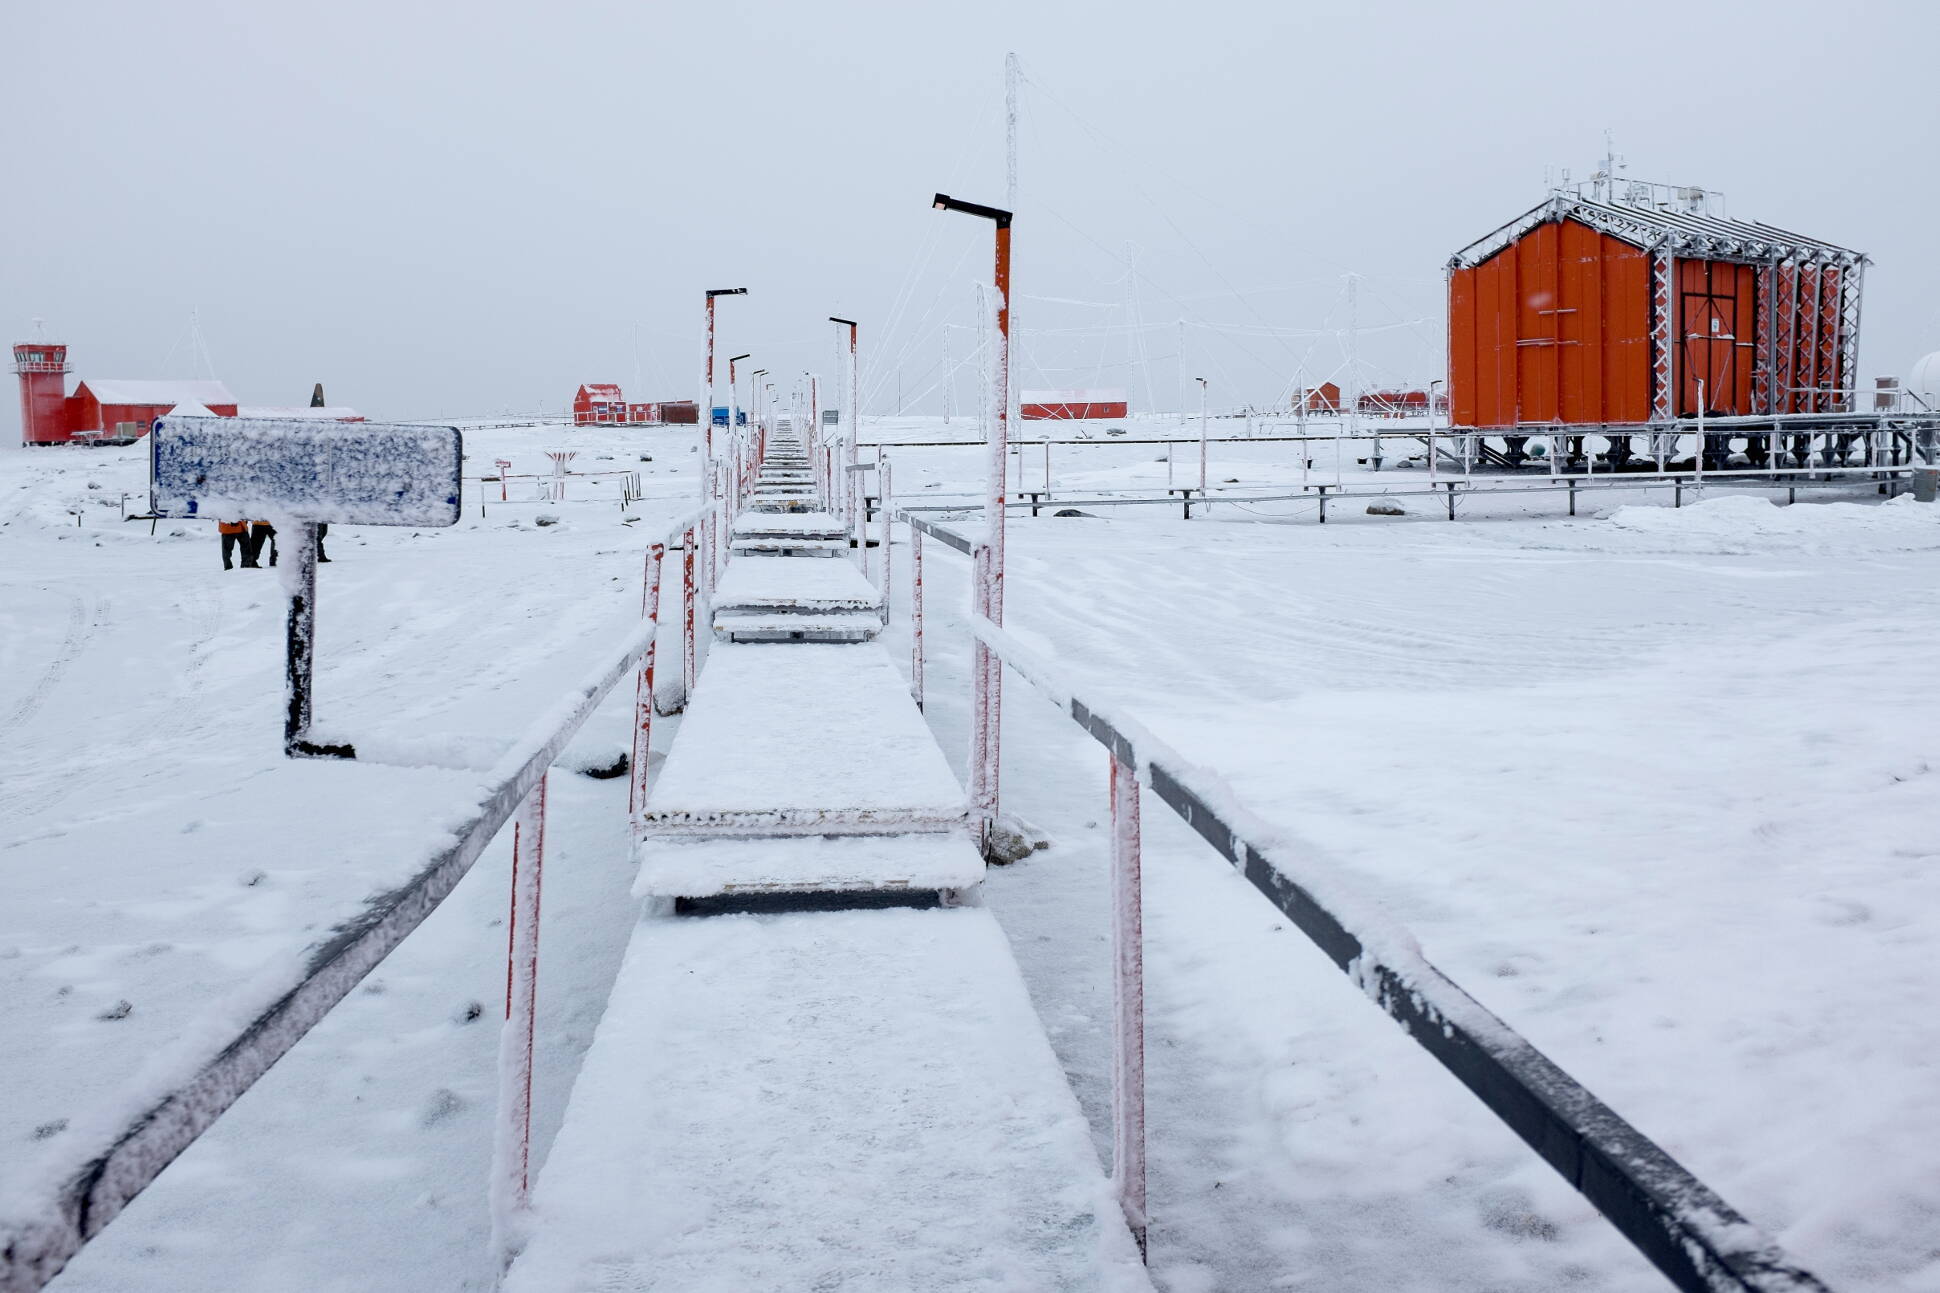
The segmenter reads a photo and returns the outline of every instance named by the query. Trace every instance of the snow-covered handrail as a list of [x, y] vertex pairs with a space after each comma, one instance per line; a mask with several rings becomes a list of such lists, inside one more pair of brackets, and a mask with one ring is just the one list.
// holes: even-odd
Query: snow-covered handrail
[[[406, 882], [373, 897], [299, 953], [279, 961], [150, 1063], [110, 1109], [76, 1125], [62, 1141], [73, 1148], [51, 1154], [0, 1206], [0, 1293], [30, 1293], [43, 1287], [135, 1197], [334, 1007], [448, 896], [542, 778], [585, 721], [644, 656], [654, 639], [657, 616], [634, 628], [615, 651], [526, 729], [484, 776], [485, 789], [472, 816], [454, 829], [452, 842], [430, 856]], [[694, 528], [719, 505], [710, 502], [666, 529], [669, 538]]]
[[[1273, 827], [1245, 806], [1220, 775], [1185, 759], [1135, 719], [1102, 702], [1095, 690], [1082, 697], [1056, 664], [1003, 628], [972, 614], [971, 634], [1011, 669], [1061, 708], [1225, 858], [1408, 1034], [1603, 1214], [1632, 1245], [1682, 1290], [1758, 1293], [1825, 1293], [1826, 1287], [1761, 1230], [1426, 959], [1416, 939], [1378, 906], [1314, 863], [1316, 848]], [[972, 540], [904, 511], [901, 519], [960, 552], [975, 554]]]

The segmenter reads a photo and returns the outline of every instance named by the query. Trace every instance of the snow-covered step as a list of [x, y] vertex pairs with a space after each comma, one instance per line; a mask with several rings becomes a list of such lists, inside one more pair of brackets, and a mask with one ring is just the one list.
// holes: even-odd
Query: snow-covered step
[[827, 512], [814, 511], [788, 515], [744, 513], [736, 518], [731, 529], [732, 539], [781, 537], [811, 539], [844, 539], [848, 531], [841, 519]]
[[849, 549], [849, 543], [844, 539], [777, 536], [749, 536], [730, 539], [730, 553], [734, 555], [773, 556], [806, 556], [823, 557], [834, 556]]
[[804, 561], [730, 560], [717, 586], [712, 603], [718, 610], [805, 611], [861, 610], [879, 612], [883, 603], [882, 594], [851, 562]]
[[813, 496], [762, 496], [758, 493], [750, 499], [749, 510], [757, 512], [774, 514], [807, 513], [820, 509], [820, 499]]
[[[965, 795], [911, 698], [901, 674], [882, 645], [757, 645], [723, 643], [711, 650], [660, 773], [651, 783], [643, 823], [645, 833], [658, 836], [881, 834], [961, 830], [966, 819]], [[807, 569], [836, 563], [792, 562]], [[740, 561], [741, 565], [790, 564]]]
[[859, 611], [813, 613], [793, 612], [731, 611], [715, 613], [711, 629], [717, 640], [748, 643], [775, 643], [808, 642], [846, 643], [873, 641], [884, 628], [881, 616], [875, 612]]
[[1038, 1020], [1004, 933], [982, 908], [645, 918], [636, 929], [535, 1191], [529, 1241], [502, 1283], [507, 1293], [568, 1293], [579, 1290], [842, 1290], [846, 1293], [949, 1293], [998, 1289], [1149, 1293], [1151, 1286], [1112, 1198], [1085, 1120]]
[[820, 836], [769, 838], [649, 839], [637, 851], [639, 870], [632, 892], [639, 897], [703, 898], [735, 894], [803, 892], [828, 893], [875, 891], [915, 892], [961, 890], [981, 883], [985, 866], [967, 832], [951, 831], [925, 834]]

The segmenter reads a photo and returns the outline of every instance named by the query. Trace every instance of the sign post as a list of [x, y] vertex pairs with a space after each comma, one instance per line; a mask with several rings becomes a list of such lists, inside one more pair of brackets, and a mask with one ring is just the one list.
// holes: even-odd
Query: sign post
[[156, 421], [150, 436], [152, 513], [163, 518], [269, 519], [295, 538], [285, 578], [289, 596], [285, 682], [285, 753], [290, 757], [356, 757], [351, 746], [310, 741], [316, 620], [318, 526], [324, 524], [448, 527], [459, 519], [463, 445], [458, 428], [401, 424], [333, 423], [302, 419], [257, 419], [167, 416]]

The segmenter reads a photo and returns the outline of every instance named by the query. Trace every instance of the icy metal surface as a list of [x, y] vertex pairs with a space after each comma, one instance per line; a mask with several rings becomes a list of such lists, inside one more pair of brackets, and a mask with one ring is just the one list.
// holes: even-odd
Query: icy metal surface
[[508, 1293], [625, 1290], [845, 1289], [846, 1293], [1000, 1289], [1118, 1291], [1151, 1288], [1093, 1151], [1089, 1131], [1033, 1010], [1004, 934], [985, 911], [962, 908], [645, 920], [637, 931], [536, 1191], [533, 1238], [503, 1284]]

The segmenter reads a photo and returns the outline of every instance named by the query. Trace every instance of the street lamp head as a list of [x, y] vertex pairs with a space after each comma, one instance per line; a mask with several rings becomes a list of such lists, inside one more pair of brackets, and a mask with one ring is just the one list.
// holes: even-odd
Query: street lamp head
[[939, 210], [956, 211], [992, 220], [1001, 228], [1009, 228], [1012, 222], [1013, 213], [1007, 210], [960, 200], [938, 193], [933, 198], [933, 208]]
[[855, 321], [835, 316], [829, 316], [829, 321], [835, 323], [853, 328], [859, 326]]
[[744, 287], [729, 289], [710, 289], [705, 293], [709, 299], [720, 296], [746, 294], [748, 289]]
[[730, 357], [729, 362], [734, 363], [751, 357], [751, 353], [745, 353]]
[[1193, 379], [1204, 387], [1208, 384], [1207, 379], [1201, 377], [1197, 377]]
[[767, 374], [769, 370], [761, 369], [751, 371], [751, 376], [763, 376]]

